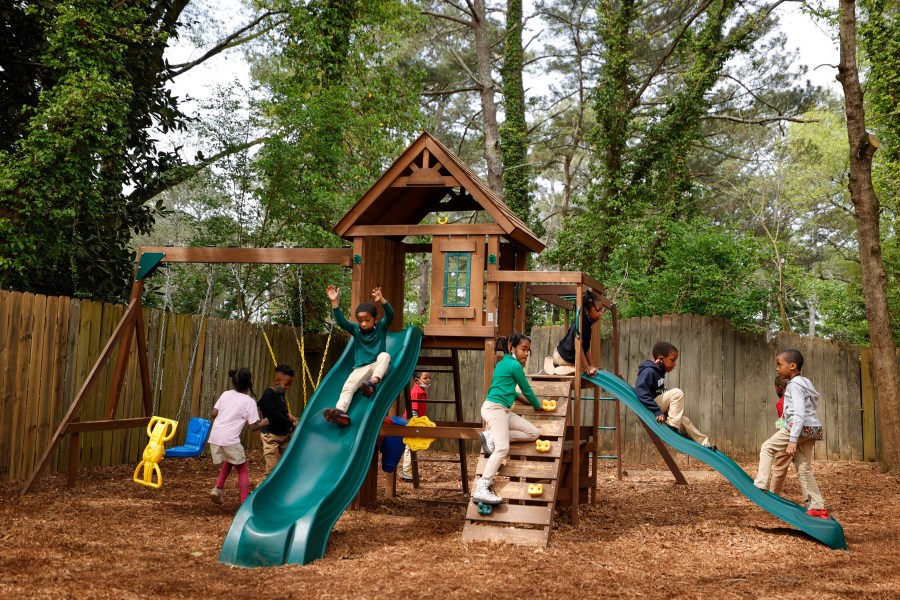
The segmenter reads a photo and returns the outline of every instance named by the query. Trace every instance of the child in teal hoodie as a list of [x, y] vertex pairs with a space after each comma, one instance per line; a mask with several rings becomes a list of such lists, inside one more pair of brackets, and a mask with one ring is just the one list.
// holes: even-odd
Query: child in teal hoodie
[[537, 412], [541, 410], [541, 404], [531, 388], [524, 371], [524, 365], [531, 352], [531, 338], [514, 332], [508, 338], [499, 337], [497, 346], [504, 349], [505, 355], [495, 366], [490, 388], [481, 409], [481, 415], [485, 423], [485, 430], [480, 435], [483, 451], [488, 460], [481, 478], [475, 482], [472, 498], [475, 503], [500, 504], [504, 500], [492, 490], [493, 477], [497, 474], [504, 459], [508, 455], [510, 442], [525, 442], [537, 440], [539, 430], [529, 421], [510, 411], [516, 398], [527, 400]]

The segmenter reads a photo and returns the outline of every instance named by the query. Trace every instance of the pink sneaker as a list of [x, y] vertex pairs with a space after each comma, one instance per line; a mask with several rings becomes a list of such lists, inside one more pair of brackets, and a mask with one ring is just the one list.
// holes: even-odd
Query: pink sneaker
[[806, 514], [813, 517], [825, 519], [829, 519], [830, 517], [826, 509], [808, 509]]

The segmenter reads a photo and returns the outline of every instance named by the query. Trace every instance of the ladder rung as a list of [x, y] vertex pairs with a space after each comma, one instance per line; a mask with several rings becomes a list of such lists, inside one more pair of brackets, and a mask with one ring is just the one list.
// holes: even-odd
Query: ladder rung
[[445, 463], [452, 463], [461, 464], [461, 461], [457, 458], [453, 459], [441, 458], [421, 458], [423, 459], [416, 458], [415, 462]]
[[616, 460], [619, 457], [615, 455], [598, 455], [597, 458], [600, 459]]
[[614, 426], [599, 426], [598, 429], [601, 430], [615, 430], [618, 429]]

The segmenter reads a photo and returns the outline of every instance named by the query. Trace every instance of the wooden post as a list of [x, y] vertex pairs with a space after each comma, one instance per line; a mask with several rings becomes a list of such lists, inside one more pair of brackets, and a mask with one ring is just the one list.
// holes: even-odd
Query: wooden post
[[[578, 526], [579, 520], [580, 487], [581, 429], [581, 375], [583, 356], [583, 351], [580, 341], [576, 335], [575, 344], [575, 371], [573, 379], [575, 402], [572, 420], [573, 429], [572, 478], [572, 513], [571, 517], [573, 526]], [[579, 284], [576, 288], [576, 306], [575, 317], [576, 331], [582, 324], [582, 306], [583, 285]]]
[[669, 452], [665, 445], [657, 435], [641, 420], [640, 422], [643, 426], [654, 444], [657, 450], [664, 460], [675, 478], [677, 485], [687, 485], [687, 482], [674, 459]]
[[[454, 387], [455, 415], [458, 422], [464, 421], [461, 388], [461, 383], [459, 369], [459, 359], [458, 350], [451, 348], [452, 370], [452, 374]], [[466, 454], [466, 444], [464, 439], [458, 439], [458, 448], [460, 460], [461, 479], [463, 494], [469, 496], [469, 485]]]
[[[622, 455], [621, 409], [619, 400], [615, 399], [615, 443], [617, 459], [617, 480], [621, 481], [623, 476]], [[613, 304], [611, 308], [612, 315], [613, 343], [613, 367], [611, 370], [615, 375], [621, 377], [619, 370], [619, 342], [618, 319], [617, 305]]]

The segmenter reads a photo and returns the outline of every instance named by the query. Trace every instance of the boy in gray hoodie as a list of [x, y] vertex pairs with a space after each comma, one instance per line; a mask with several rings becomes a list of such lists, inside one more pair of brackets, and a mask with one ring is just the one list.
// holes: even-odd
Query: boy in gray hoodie
[[758, 472], [754, 482], [755, 486], [765, 491], [774, 458], [781, 451], [792, 457], [805, 499], [804, 503], [810, 516], [829, 519], [821, 493], [812, 472], [811, 464], [815, 441], [823, 439], [822, 427], [816, 412], [820, 396], [810, 380], [800, 375], [804, 361], [802, 355], [797, 349], [788, 349], [776, 355], [776, 373], [781, 377], [788, 380], [784, 395], [784, 404], [783, 415], [785, 422], [784, 426], [761, 446]]

